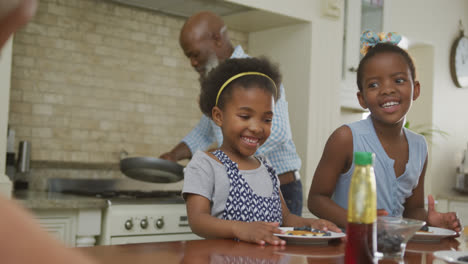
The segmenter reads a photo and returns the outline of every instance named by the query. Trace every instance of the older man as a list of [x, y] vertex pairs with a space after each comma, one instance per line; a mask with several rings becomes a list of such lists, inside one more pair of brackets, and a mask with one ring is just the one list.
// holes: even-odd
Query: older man
[[[201, 12], [194, 15], [187, 20], [181, 29], [179, 43], [192, 66], [202, 78], [212, 69], [222, 62], [230, 58], [239, 58], [248, 57], [241, 46], [233, 47], [227, 33], [225, 24], [220, 17], [210, 12]], [[302, 185], [298, 171], [301, 165], [301, 161], [297, 153], [292, 137], [289, 121], [288, 110], [283, 85], [280, 85], [281, 95], [274, 108], [275, 115], [273, 119], [272, 131], [268, 140], [260, 147], [256, 153], [267, 157], [277, 172], [280, 181], [282, 194], [290, 211], [300, 217], [302, 209]], [[206, 150], [215, 142], [220, 146], [223, 140], [220, 128], [214, 124], [210, 118], [202, 116], [201, 120], [193, 130], [177, 145], [169, 152], [162, 154], [161, 158], [174, 161], [191, 158], [197, 150]]]

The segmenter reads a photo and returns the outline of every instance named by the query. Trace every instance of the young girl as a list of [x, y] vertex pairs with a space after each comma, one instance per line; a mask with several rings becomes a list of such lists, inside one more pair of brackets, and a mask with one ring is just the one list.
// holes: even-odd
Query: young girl
[[207, 238], [232, 238], [262, 244], [285, 245], [284, 241], [275, 236], [274, 233], [281, 233], [280, 225], [297, 227], [306, 226], [340, 231], [335, 225], [325, 220], [307, 219], [291, 214], [286, 206], [279, 189], [279, 182], [275, 171], [264, 158], [254, 156], [255, 152], [269, 138], [272, 122], [274, 105], [279, 96], [280, 75], [276, 67], [272, 66], [266, 59], [250, 58], [229, 59], [210, 72], [207, 78], [203, 80], [199, 102], [202, 112], [213, 120], [221, 128], [224, 140], [220, 148], [213, 152], [196, 152], [186, 167], [183, 194], [186, 200], [189, 223], [194, 233]]
[[405, 118], [413, 102], [420, 95], [420, 84], [415, 79], [415, 66], [408, 53], [396, 45], [402, 37], [390, 33], [381, 37], [369, 31], [362, 34], [363, 52], [369, 49], [359, 64], [357, 75], [358, 90], [357, 95], [360, 105], [365, 109], [369, 109], [370, 114], [367, 119], [342, 126], [333, 132], [327, 142], [321, 159], [316, 170], [309, 194], [308, 201], [308, 209], [317, 216], [331, 221], [344, 228], [347, 221], [348, 192], [351, 176], [354, 170], [353, 155], [355, 151], [375, 152], [374, 168], [377, 188], [377, 206], [379, 215], [402, 216], [426, 221], [428, 225], [452, 229], [458, 232], [462, 229], [455, 213], [439, 213], [434, 210], [434, 202], [432, 195], [428, 197], [429, 204], [427, 213], [424, 207], [424, 179], [427, 162], [427, 147], [424, 137], [404, 128]]

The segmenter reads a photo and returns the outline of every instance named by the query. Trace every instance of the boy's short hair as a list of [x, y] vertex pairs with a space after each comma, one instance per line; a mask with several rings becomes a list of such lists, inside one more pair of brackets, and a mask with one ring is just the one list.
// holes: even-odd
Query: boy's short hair
[[231, 97], [232, 91], [232, 87], [239, 85], [243, 87], [248, 88], [255, 85], [272, 93], [274, 97], [275, 101], [280, 97], [280, 91], [281, 75], [277, 65], [272, 64], [268, 59], [264, 57], [258, 58], [235, 58], [226, 60], [210, 72], [207, 77], [201, 80], [201, 89], [199, 101], [199, 105], [202, 112], [207, 116], [211, 118], [212, 109], [216, 104], [216, 99], [219, 90], [228, 79], [240, 73], [247, 72], [257, 72], [262, 73], [271, 78], [271, 80], [265, 76], [257, 75], [246, 75], [238, 78], [230, 82], [224, 89], [219, 97], [217, 106], [223, 109], [226, 101]]
[[379, 43], [369, 49], [365, 56], [361, 60], [358, 67], [357, 74], [357, 84], [359, 91], [363, 91], [362, 83], [363, 73], [363, 69], [368, 60], [378, 54], [387, 53], [396, 53], [402, 56], [408, 65], [410, 70], [413, 81], [416, 79], [416, 75], [415, 68], [413, 60], [407, 51], [396, 45], [389, 43]]

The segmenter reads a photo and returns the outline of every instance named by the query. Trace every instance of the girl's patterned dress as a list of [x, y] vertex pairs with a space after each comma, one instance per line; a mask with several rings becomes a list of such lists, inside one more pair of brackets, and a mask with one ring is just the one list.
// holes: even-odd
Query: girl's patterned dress
[[267, 169], [272, 180], [274, 190], [271, 197], [264, 197], [260, 196], [255, 193], [241, 174], [236, 163], [231, 160], [225, 153], [220, 150], [216, 150], [213, 154], [222, 162], [226, 169], [230, 183], [229, 194], [223, 214], [222, 218], [226, 220], [234, 220], [248, 222], [260, 221], [269, 222], [278, 222], [282, 225], [282, 212], [280, 195], [278, 185], [278, 180], [274, 169], [266, 163], [265, 159], [259, 156], [259, 159]]

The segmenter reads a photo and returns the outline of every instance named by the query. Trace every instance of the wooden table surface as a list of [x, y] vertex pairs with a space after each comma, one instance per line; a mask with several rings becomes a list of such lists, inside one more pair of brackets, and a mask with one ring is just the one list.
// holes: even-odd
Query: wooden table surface
[[[163, 263], [167, 264], [180, 263], [194, 264], [203, 263], [274, 263], [282, 264], [337, 263], [344, 263], [344, 253], [345, 243], [340, 241], [334, 241], [324, 245], [288, 245], [281, 247], [268, 245], [264, 247], [254, 244], [229, 240], [196, 240], [192, 241], [166, 242], [157, 243], [137, 244], [107, 246], [100, 246], [76, 249], [96, 258], [102, 264], [148, 264]], [[437, 243], [416, 243], [410, 242], [407, 246], [405, 254], [404, 263], [441, 264], [446, 262], [434, 258], [433, 252], [440, 250], [468, 250], [466, 241], [462, 238], [446, 238]], [[382, 260], [378, 263], [399, 263], [396, 261]]]

